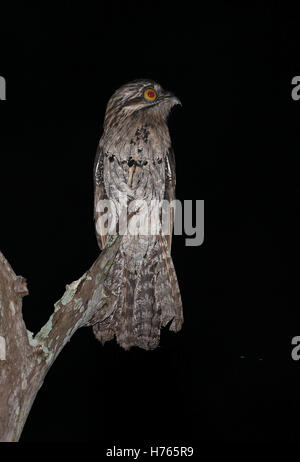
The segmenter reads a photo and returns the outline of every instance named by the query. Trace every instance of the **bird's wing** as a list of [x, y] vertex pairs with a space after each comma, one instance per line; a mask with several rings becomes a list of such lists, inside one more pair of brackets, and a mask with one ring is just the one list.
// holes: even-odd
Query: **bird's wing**
[[[172, 148], [170, 148], [167, 153], [165, 167], [165, 192], [164, 199], [169, 201], [170, 204], [175, 198], [176, 174], [175, 156]], [[174, 207], [169, 207], [169, 227], [168, 232], [166, 235], [167, 242], [169, 250], [171, 253], [172, 235], [173, 228], [174, 222]]]
[[108, 199], [105, 188], [104, 183], [103, 171], [104, 167], [104, 155], [103, 151], [100, 146], [98, 146], [95, 159], [94, 168], [94, 217], [96, 229], [96, 235], [99, 247], [102, 249], [104, 248], [106, 240], [106, 235], [104, 223], [105, 214], [98, 210], [97, 206], [100, 200]]

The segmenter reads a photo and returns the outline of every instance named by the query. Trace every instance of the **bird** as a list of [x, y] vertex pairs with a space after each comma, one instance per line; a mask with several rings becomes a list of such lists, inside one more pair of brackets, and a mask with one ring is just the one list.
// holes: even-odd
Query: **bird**
[[[137, 79], [123, 85], [114, 92], [107, 104], [103, 127], [103, 133], [98, 144], [94, 165], [94, 215], [97, 239], [100, 250], [104, 249], [110, 234], [121, 235], [120, 247], [112, 263], [104, 284], [103, 293], [114, 295], [104, 308], [99, 309], [92, 322], [94, 335], [102, 344], [115, 337], [119, 345], [126, 350], [137, 347], [147, 350], [152, 350], [159, 347], [161, 328], [169, 324], [170, 331], [179, 332], [183, 323], [183, 312], [181, 296], [177, 278], [171, 255], [172, 233], [174, 221], [174, 207], [167, 208], [167, 233], [162, 230], [162, 205], [175, 200], [176, 173], [175, 168], [175, 158], [167, 122], [170, 111], [175, 105], [181, 105], [180, 101], [172, 92], [164, 90], [161, 85], [151, 79]], [[152, 232], [146, 232], [146, 225], [150, 226], [151, 220]]]

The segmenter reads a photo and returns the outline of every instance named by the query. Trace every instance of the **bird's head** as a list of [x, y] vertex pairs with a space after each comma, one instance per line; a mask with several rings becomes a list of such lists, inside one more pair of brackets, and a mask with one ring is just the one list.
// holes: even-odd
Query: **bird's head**
[[120, 87], [111, 97], [107, 105], [104, 123], [104, 129], [117, 125], [121, 123], [130, 116], [135, 115], [148, 116], [157, 119], [166, 119], [172, 107], [178, 104], [181, 104], [180, 100], [172, 93], [163, 89], [160, 85], [152, 80], [146, 79], [139, 79], [128, 83]]

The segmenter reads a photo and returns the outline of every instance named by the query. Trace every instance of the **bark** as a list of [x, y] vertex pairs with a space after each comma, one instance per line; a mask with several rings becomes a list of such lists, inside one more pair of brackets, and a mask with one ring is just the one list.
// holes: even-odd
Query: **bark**
[[22, 314], [22, 297], [28, 293], [25, 279], [16, 275], [0, 251], [0, 442], [18, 441], [32, 405], [48, 371], [62, 349], [79, 327], [93, 325], [93, 318], [99, 310], [105, 310], [115, 295], [103, 292], [103, 284], [108, 273], [120, 244], [120, 237], [113, 237], [108, 240], [105, 248], [90, 269], [79, 279], [66, 286], [66, 290], [63, 296], [54, 306], [54, 311], [47, 322], [35, 336], [26, 329]]

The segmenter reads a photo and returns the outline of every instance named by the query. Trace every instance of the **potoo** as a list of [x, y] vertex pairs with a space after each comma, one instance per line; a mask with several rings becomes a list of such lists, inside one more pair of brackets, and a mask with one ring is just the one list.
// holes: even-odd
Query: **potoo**
[[170, 321], [170, 330], [178, 332], [183, 324], [182, 304], [178, 283], [171, 255], [171, 245], [174, 216], [175, 182], [175, 162], [167, 122], [168, 115], [172, 107], [180, 103], [177, 97], [165, 90], [157, 83], [151, 80], [142, 79], [133, 81], [120, 87], [112, 96], [107, 105], [104, 123], [104, 130], [97, 150], [94, 168], [95, 199], [94, 209], [97, 237], [100, 249], [104, 248], [108, 235], [119, 234], [122, 238], [119, 250], [112, 264], [104, 285], [104, 290], [113, 295], [110, 305], [99, 311], [93, 321], [93, 330], [97, 338], [103, 343], [115, 336], [119, 344], [125, 349], [135, 346], [146, 349], [154, 349], [159, 343], [161, 327], [166, 326]]

